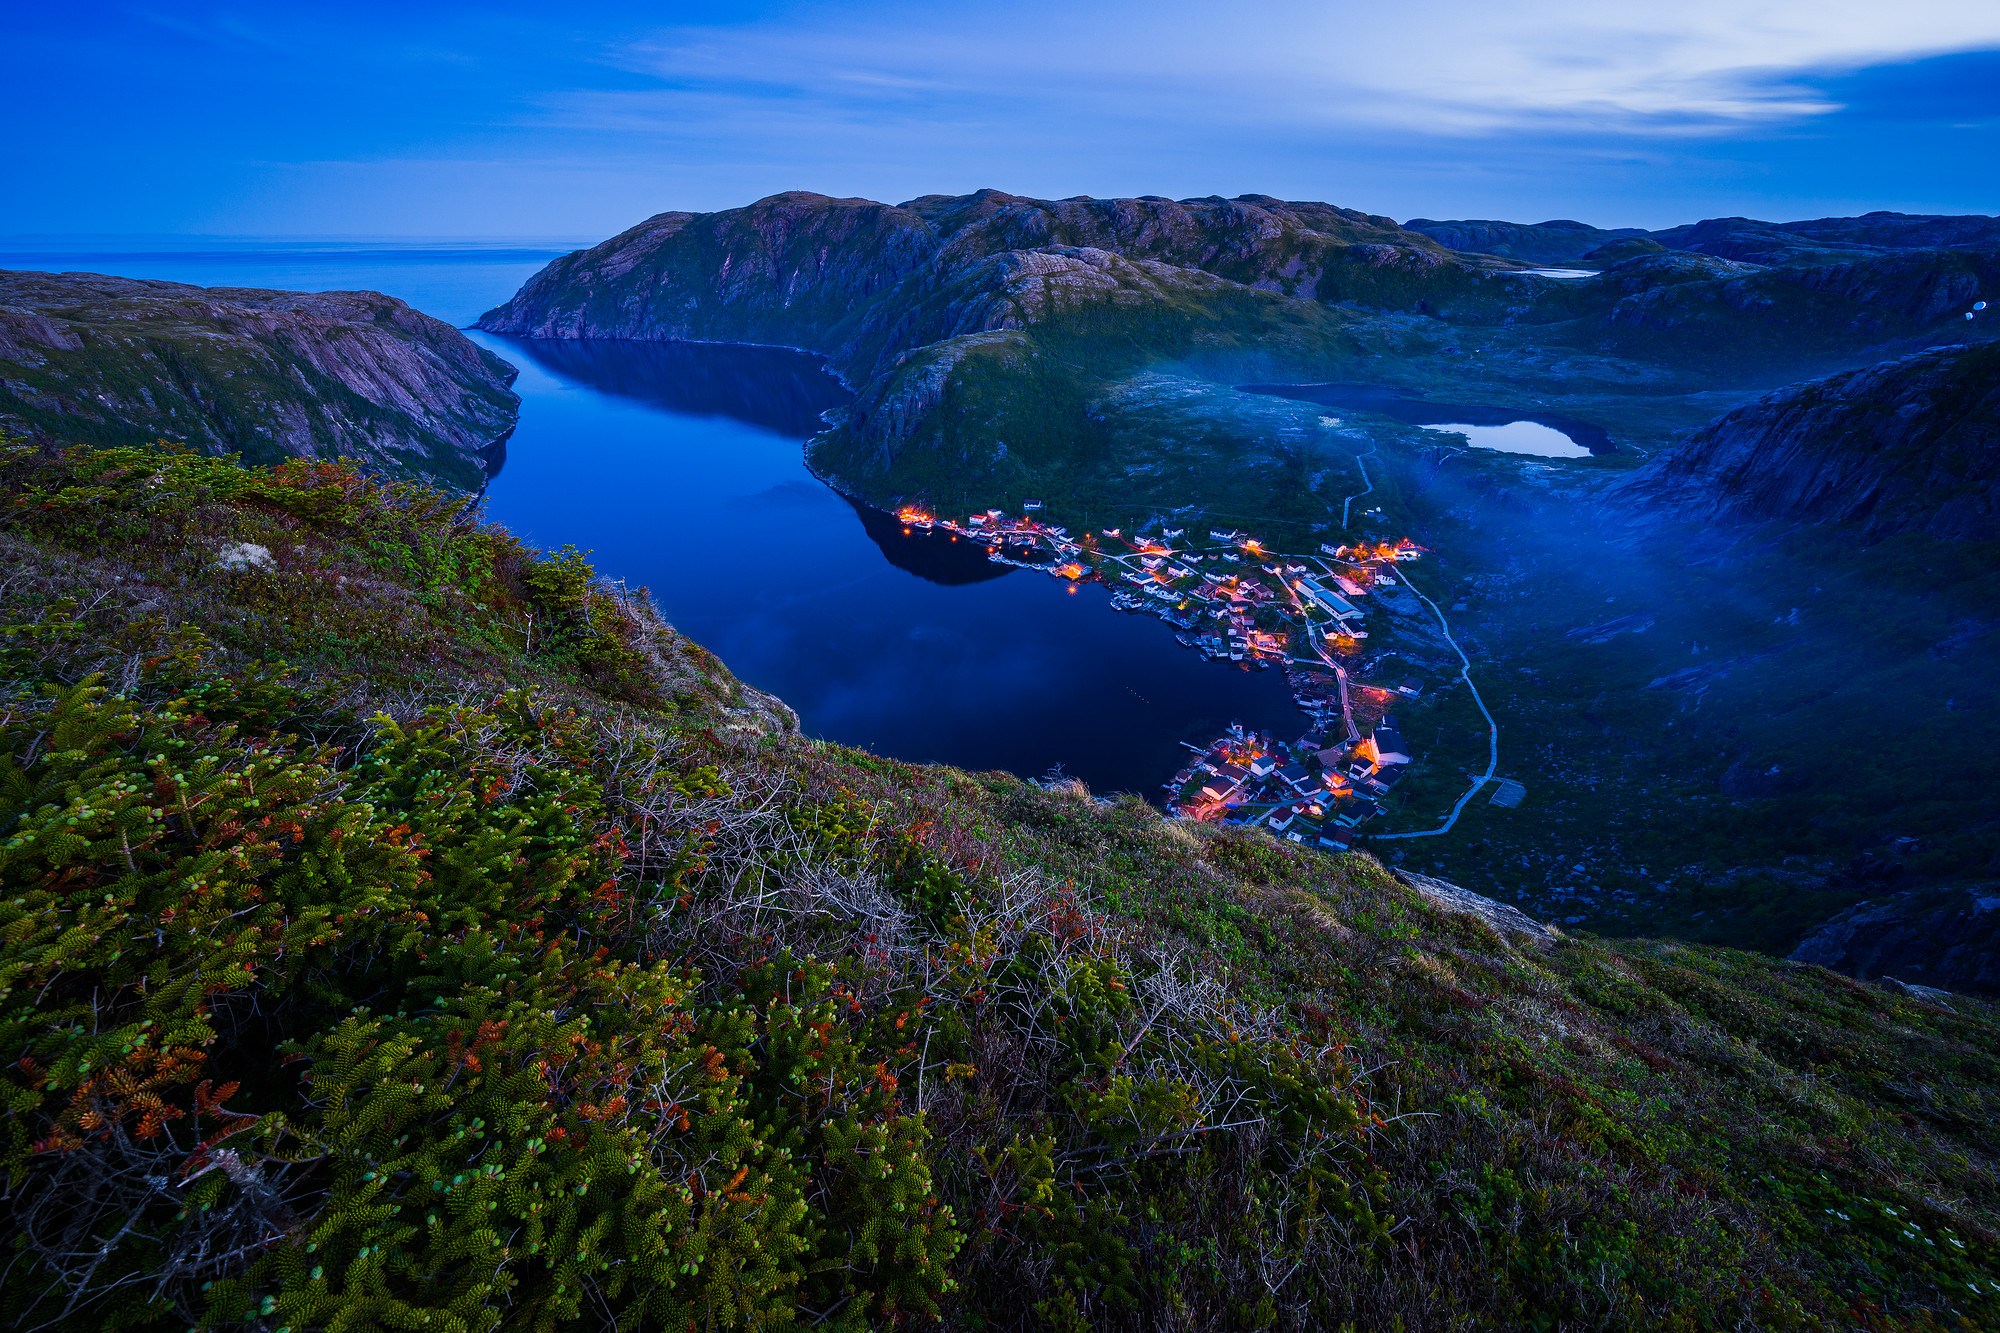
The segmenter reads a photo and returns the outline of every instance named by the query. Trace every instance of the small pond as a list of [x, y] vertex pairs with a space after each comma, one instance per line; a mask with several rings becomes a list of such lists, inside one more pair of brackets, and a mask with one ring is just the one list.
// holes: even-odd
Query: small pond
[[1502, 452], [1556, 458], [1591, 457], [1590, 450], [1578, 444], [1562, 431], [1536, 421], [1520, 420], [1500, 425], [1484, 425], [1461, 423], [1442, 423], [1422, 427], [1443, 434], [1462, 435], [1471, 447]]
[[1392, 387], [1351, 383], [1293, 385], [1260, 384], [1238, 386], [1240, 391], [1288, 398], [1385, 416], [1408, 424], [1465, 435], [1474, 447], [1544, 457], [1582, 457], [1617, 452], [1606, 431], [1600, 426], [1560, 414], [1490, 406], [1447, 403], [1409, 397]]

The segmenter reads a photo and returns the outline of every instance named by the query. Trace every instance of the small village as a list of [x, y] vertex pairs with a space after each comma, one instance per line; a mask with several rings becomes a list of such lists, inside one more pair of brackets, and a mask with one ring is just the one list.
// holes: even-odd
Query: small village
[[1362, 825], [1381, 815], [1413, 756], [1385, 702], [1419, 696], [1424, 683], [1411, 677], [1387, 686], [1351, 682], [1349, 665], [1368, 637], [1366, 604], [1373, 590], [1397, 585], [1396, 566], [1422, 558], [1422, 549], [1410, 541], [1323, 546], [1311, 556], [1277, 552], [1237, 529], [1171, 527], [1157, 520], [1129, 534], [1113, 527], [1077, 536], [1033, 517], [1041, 505], [1029, 500], [1018, 518], [994, 508], [961, 521], [937, 517], [914, 505], [897, 511], [905, 532], [938, 532], [986, 544], [987, 559], [1077, 584], [1098, 580], [1113, 588], [1113, 608], [1158, 617], [1175, 627], [1181, 645], [1245, 670], [1283, 669], [1293, 696], [1310, 720], [1306, 733], [1287, 743], [1236, 724], [1204, 748], [1183, 741], [1194, 757], [1165, 784], [1167, 805], [1186, 818], [1260, 825], [1281, 839], [1330, 850], [1349, 849]]

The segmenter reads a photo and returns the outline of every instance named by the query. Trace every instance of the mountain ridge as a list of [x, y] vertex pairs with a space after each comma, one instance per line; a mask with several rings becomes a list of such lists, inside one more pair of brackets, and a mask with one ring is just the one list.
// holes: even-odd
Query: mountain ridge
[[1907, 214], [1878, 210], [1861, 216], [1773, 222], [1738, 216], [1711, 218], [1661, 229], [1601, 228], [1567, 219], [1528, 224], [1491, 219], [1411, 219], [1402, 224], [1456, 250], [1480, 251], [1532, 262], [1565, 264], [1589, 261], [1621, 241], [1644, 240], [1670, 249], [1766, 263], [1817, 263], [1904, 248], [2000, 246], [2000, 218], [1986, 215]]
[[0, 414], [30, 431], [109, 444], [168, 437], [264, 463], [284, 457], [356, 457], [389, 474], [433, 480], [463, 490], [478, 490], [491, 457], [513, 432], [519, 401], [510, 388], [515, 370], [445, 324], [392, 297], [370, 292], [304, 293], [242, 288], [211, 288], [83, 273], [0, 272]]

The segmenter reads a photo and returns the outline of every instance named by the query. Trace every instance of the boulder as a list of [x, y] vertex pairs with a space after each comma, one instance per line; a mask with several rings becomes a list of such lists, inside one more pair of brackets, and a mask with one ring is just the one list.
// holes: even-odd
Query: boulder
[[1443, 910], [1476, 917], [1490, 926], [1505, 939], [1540, 949], [1551, 948], [1565, 937], [1556, 927], [1535, 920], [1517, 909], [1438, 878], [1395, 869], [1391, 872], [1398, 881], [1417, 892]]

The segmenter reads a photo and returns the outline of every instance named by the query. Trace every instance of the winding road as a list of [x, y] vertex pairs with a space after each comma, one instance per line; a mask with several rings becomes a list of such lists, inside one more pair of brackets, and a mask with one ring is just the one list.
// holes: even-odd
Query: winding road
[[1348, 525], [1350, 508], [1353, 499], [1362, 498], [1373, 491], [1372, 479], [1368, 475], [1362, 460], [1376, 454], [1376, 447], [1372, 444], [1368, 453], [1355, 455], [1354, 461], [1364, 483], [1364, 490], [1344, 498], [1341, 520], [1342, 529], [1346, 529]]
[[1452, 635], [1446, 618], [1440, 607], [1417, 588], [1406, 572], [1401, 575], [1404, 584], [1428, 606], [1436, 617], [1447, 642], [1459, 657], [1462, 665], [1460, 675], [1489, 725], [1489, 764], [1484, 774], [1475, 777], [1467, 791], [1459, 798], [1442, 824], [1436, 829], [1373, 835], [1374, 840], [1380, 840], [1437, 836], [1450, 831], [1464, 808], [1478, 791], [1496, 777], [1498, 750], [1498, 727], [1472, 679], [1469, 659]]

